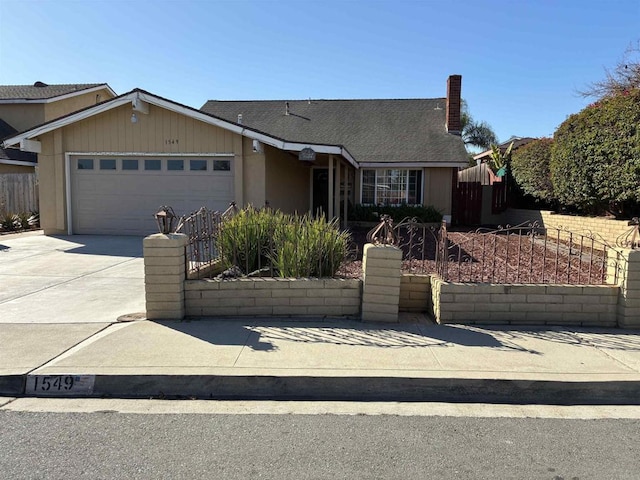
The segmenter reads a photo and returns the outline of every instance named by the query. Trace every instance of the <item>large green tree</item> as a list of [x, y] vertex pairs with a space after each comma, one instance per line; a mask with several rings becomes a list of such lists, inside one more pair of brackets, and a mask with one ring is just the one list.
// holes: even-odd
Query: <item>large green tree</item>
[[626, 90], [618, 95], [607, 97], [589, 106], [580, 112], [569, 117], [555, 132], [550, 167], [554, 193], [561, 204], [572, 205], [586, 212], [597, 213], [606, 209], [612, 210], [616, 213], [622, 213], [626, 204], [640, 201], [640, 89]]
[[549, 138], [540, 138], [522, 146], [513, 153], [511, 161], [511, 168], [514, 180], [524, 193], [532, 196], [540, 200], [548, 202], [554, 199], [550, 172], [551, 152], [553, 140]]

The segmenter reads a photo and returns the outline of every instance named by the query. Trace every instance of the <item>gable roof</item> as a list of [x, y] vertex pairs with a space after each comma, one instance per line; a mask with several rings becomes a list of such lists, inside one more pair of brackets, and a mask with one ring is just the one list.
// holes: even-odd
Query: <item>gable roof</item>
[[44, 123], [17, 134], [4, 139], [2, 143], [3, 148], [19, 145], [23, 140], [33, 139], [38, 136], [120, 106], [129, 103], [133, 105], [144, 102], [178, 113], [259, 141], [283, 150], [294, 151], [300, 151], [310, 146], [318, 153], [323, 153], [340, 155], [357, 168], [358, 166], [350, 152], [342, 145], [331, 143], [293, 142], [237, 123], [155, 95], [141, 89], [134, 89], [132, 91]]
[[[529, 143], [537, 139], [536, 138], [530, 137], [521, 137], [513, 136], [506, 141], [499, 144], [498, 147], [503, 154], [512, 142], [513, 142], [512, 152], [516, 150], [520, 147]], [[491, 157], [492, 152], [491, 148], [474, 156], [474, 160], [480, 160]]]
[[[0, 147], [0, 163], [30, 166], [35, 166], [37, 163], [37, 156], [35, 153], [25, 152], [15, 148], [4, 148]], [[0, 118], [0, 139], [8, 136], [17, 133], [16, 129]]]
[[468, 164], [467, 153], [460, 136], [446, 132], [445, 124], [446, 98], [431, 99], [375, 99], [363, 100], [231, 101], [220, 101], [210, 100], [203, 105], [202, 111], [235, 122], [242, 114], [242, 124], [276, 136], [297, 142], [334, 143], [346, 146], [362, 167], [385, 164], [428, 164], [432, 166], [463, 166]]
[[0, 103], [48, 103], [81, 94], [106, 88], [114, 96], [117, 94], [105, 83], [83, 84], [66, 84], [48, 85], [41, 82], [37, 82], [32, 85], [0, 85]]

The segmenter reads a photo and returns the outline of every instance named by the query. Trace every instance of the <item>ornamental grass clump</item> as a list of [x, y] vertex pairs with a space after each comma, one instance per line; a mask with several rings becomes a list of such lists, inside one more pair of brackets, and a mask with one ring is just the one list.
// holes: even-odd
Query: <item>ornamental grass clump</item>
[[245, 275], [264, 268], [269, 265], [269, 254], [273, 244], [272, 239], [276, 224], [281, 221], [282, 213], [265, 210], [258, 210], [250, 206], [236, 214], [221, 225], [218, 237], [218, 250], [227, 269], [237, 265]]
[[346, 256], [350, 236], [348, 232], [340, 232], [336, 221], [328, 222], [325, 217], [313, 218], [309, 215], [301, 216], [288, 216], [286, 223], [279, 225], [274, 236], [274, 250], [271, 258], [273, 267], [280, 277], [333, 277]]
[[249, 207], [240, 211], [233, 217], [222, 224], [218, 239], [218, 248], [226, 268], [237, 267], [246, 275], [269, 273], [274, 276], [299, 278], [308, 277], [333, 277], [346, 255], [350, 237], [347, 232], [340, 232], [336, 222], [328, 222], [324, 217], [316, 218], [309, 216], [288, 215], [281, 212], [267, 209], [259, 210]]

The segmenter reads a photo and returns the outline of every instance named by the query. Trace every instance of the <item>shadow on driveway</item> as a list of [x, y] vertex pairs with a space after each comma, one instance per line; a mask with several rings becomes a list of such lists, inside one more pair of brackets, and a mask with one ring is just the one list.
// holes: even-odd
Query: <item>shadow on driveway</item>
[[54, 238], [82, 245], [70, 249], [62, 250], [66, 253], [95, 255], [114, 256], [139, 257], [143, 256], [143, 237], [139, 236], [114, 236], [92, 235], [74, 235], [72, 236], [54, 236]]

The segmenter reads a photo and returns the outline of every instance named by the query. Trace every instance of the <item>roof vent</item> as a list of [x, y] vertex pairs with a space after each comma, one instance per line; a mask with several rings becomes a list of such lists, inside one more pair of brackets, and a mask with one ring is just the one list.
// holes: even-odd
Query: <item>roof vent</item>
[[285, 102], [285, 115], [289, 116], [290, 112], [289, 102]]
[[33, 86], [35, 87], [44, 88], [42, 87], [47, 87], [49, 86], [45, 83], [40, 81], [36, 81]]
[[238, 124], [242, 124], [243, 122], [242, 123], [243, 118], [242, 114], [238, 114], [237, 117], [237, 122]]

